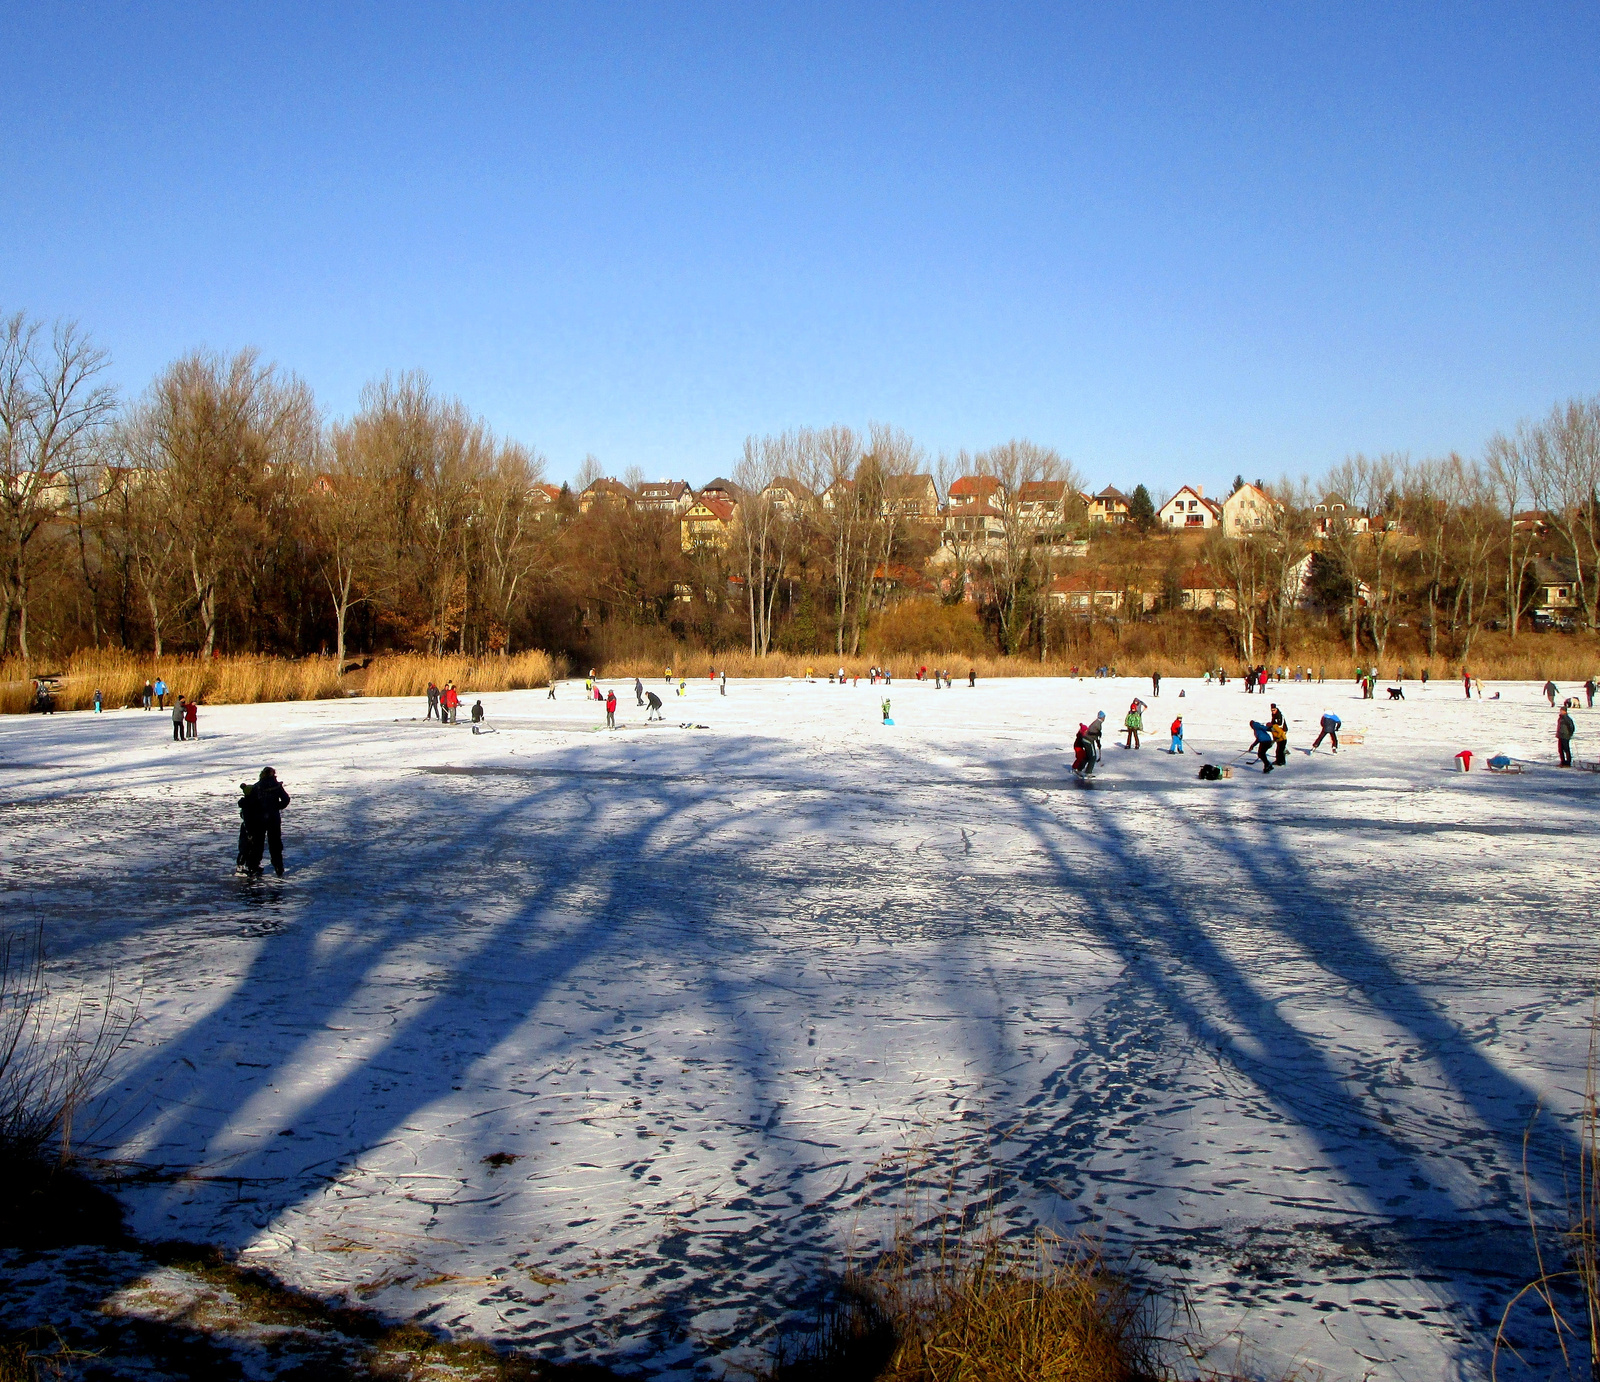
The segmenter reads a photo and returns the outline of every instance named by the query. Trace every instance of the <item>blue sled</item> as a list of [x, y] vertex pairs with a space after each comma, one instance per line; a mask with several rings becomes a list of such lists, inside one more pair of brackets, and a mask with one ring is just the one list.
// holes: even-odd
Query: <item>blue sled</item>
[[890, 718], [886, 718], [881, 722], [885, 725], [893, 726], [895, 722]]

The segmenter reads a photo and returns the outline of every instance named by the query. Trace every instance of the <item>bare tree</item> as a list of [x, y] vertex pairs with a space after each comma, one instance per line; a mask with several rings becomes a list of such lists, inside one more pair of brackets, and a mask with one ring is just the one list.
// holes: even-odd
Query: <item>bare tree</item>
[[488, 646], [503, 655], [509, 653], [515, 610], [534, 571], [549, 562], [553, 530], [540, 522], [531, 496], [534, 486], [543, 480], [544, 468], [543, 456], [517, 443], [502, 443], [497, 449], [491, 469], [479, 486], [476, 531], [484, 577], [484, 599], [490, 615]]
[[1267, 593], [1266, 616], [1270, 655], [1280, 656], [1286, 651], [1288, 625], [1299, 603], [1306, 561], [1310, 554], [1311, 521], [1308, 483], [1295, 483], [1285, 475], [1271, 493], [1272, 501], [1260, 530], [1261, 552]]
[[1249, 529], [1236, 538], [1226, 537], [1220, 528], [1213, 528], [1207, 535], [1203, 551], [1206, 564], [1225, 585], [1228, 601], [1219, 601], [1217, 611], [1232, 635], [1239, 654], [1247, 665], [1254, 665], [1256, 657], [1256, 633], [1261, 618], [1263, 600], [1268, 588], [1267, 556], [1262, 539], [1256, 531]]
[[15, 615], [21, 656], [28, 657], [29, 594], [35, 542], [47, 522], [69, 504], [73, 480], [90, 461], [94, 441], [110, 421], [116, 405], [112, 388], [100, 382], [107, 358], [73, 322], [57, 323], [46, 340], [43, 325], [20, 312], [0, 320], [0, 541], [5, 542], [0, 564], [0, 654], [4, 654]]
[[1525, 521], [1521, 516], [1523, 504], [1533, 502], [1535, 488], [1532, 477], [1537, 443], [1530, 429], [1524, 424], [1513, 439], [1497, 432], [1486, 445], [1484, 464], [1494, 501], [1500, 509], [1504, 535], [1504, 589], [1508, 626], [1512, 639], [1518, 635], [1528, 561], [1537, 538], [1539, 520]]
[[323, 454], [324, 466], [303, 476], [302, 508], [312, 541], [313, 558], [329, 594], [335, 614], [335, 653], [341, 673], [345, 667], [348, 619], [351, 609], [365, 597], [357, 582], [375, 566], [375, 522], [379, 509], [367, 452], [362, 448], [356, 429], [348, 423], [333, 427]]
[[1596, 513], [1600, 492], [1600, 398], [1585, 401], [1575, 399], [1555, 407], [1542, 425], [1526, 429], [1519, 437], [1525, 471], [1536, 506], [1571, 554], [1579, 603], [1590, 626], [1596, 622], [1596, 602], [1600, 595], [1600, 513]]
[[[814, 432], [807, 483], [817, 496], [816, 518], [827, 552], [831, 593], [836, 621], [836, 653], [854, 652], [860, 629], [858, 570], [866, 564], [862, 554], [870, 543], [868, 515], [864, 514], [855, 476], [863, 453], [859, 438], [850, 427], [835, 425]], [[855, 637], [847, 636], [847, 628], [855, 629]]]

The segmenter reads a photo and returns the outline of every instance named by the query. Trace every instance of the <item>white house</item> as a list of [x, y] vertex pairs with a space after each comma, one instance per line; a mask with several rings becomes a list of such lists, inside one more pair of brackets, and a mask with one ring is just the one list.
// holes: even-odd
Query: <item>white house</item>
[[1186, 485], [1161, 506], [1157, 514], [1158, 522], [1162, 528], [1182, 530], [1205, 530], [1216, 526], [1222, 522], [1222, 507], [1213, 501], [1205, 499], [1200, 487]]
[[1223, 533], [1230, 538], [1269, 527], [1281, 505], [1259, 487], [1246, 483], [1236, 490], [1221, 503]]

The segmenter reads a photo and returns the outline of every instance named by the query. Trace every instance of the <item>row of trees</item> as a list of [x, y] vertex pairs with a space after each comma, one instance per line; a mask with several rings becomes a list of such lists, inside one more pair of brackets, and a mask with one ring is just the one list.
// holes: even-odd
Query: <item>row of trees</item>
[[304, 382], [247, 351], [231, 357], [198, 353], [171, 364], [138, 399], [124, 403], [106, 383], [106, 358], [80, 330], [13, 315], [0, 321], [0, 650], [53, 655], [81, 645], [297, 653], [399, 647], [480, 654], [533, 645], [584, 654], [610, 631], [642, 628], [721, 647], [854, 654], [887, 604], [911, 594], [977, 609], [998, 651], [1048, 656], [1074, 625], [1057, 583], [1074, 572], [1131, 597], [1085, 613], [1122, 622], [1150, 602], [1182, 608], [1184, 579], [1199, 563], [1226, 594], [1215, 611], [1243, 658], [1284, 651], [1305, 619], [1333, 621], [1352, 646], [1383, 653], [1397, 624], [1413, 619], [1426, 630], [1430, 656], [1446, 633], [1460, 656], [1490, 619], [1507, 619], [1514, 634], [1527, 602], [1529, 558], [1560, 555], [1570, 566], [1588, 623], [1600, 599], [1600, 400], [1577, 401], [1489, 442], [1481, 459], [1353, 458], [1321, 480], [1272, 485], [1275, 505], [1262, 527], [1237, 538], [1148, 535], [1156, 507], [1140, 485], [1131, 522], [1116, 531], [1086, 522], [1080, 475], [1056, 452], [1025, 440], [933, 460], [905, 433], [891, 427], [802, 429], [747, 441], [731, 475], [742, 496], [730, 543], [683, 550], [677, 513], [597, 503], [585, 512], [571, 488], [547, 486], [538, 452], [496, 435], [459, 401], [439, 396], [419, 373], [370, 384], [353, 418], [326, 420]]

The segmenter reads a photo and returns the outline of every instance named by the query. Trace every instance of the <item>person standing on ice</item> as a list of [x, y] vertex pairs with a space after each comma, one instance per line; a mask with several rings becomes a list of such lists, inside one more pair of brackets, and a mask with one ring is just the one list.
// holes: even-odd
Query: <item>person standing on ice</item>
[[166, 708], [164, 698], [168, 688], [164, 680], [158, 677], [154, 684], [154, 690], [157, 700], [157, 708], [163, 710]]
[[1559, 689], [1552, 680], [1547, 680], [1543, 688], [1543, 692], [1547, 696], [1551, 708], [1554, 708], [1557, 695], [1559, 694]]
[[644, 705], [644, 690], [642, 680], [636, 675], [634, 687], [638, 706], [642, 708]]
[[147, 680], [144, 685], [142, 696], [142, 707], [146, 712], [152, 708], [153, 700], [153, 693], [152, 684]]
[[171, 712], [173, 739], [176, 743], [184, 739], [184, 698], [180, 695], [176, 699]]
[[1337, 753], [1338, 745], [1338, 730], [1342, 723], [1340, 717], [1330, 712], [1325, 712], [1321, 717], [1321, 731], [1311, 746], [1313, 751], [1320, 745], [1324, 738], [1330, 738], [1332, 742], [1332, 752]]
[[1142, 710], [1143, 702], [1136, 699], [1125, 718], [1125, 742], [1124, 747], [1130, 749], [1138, 749], [1140, 745], [1139, 737], [1143, 727], [1142, 718]]
[[1596, 680], [1591, 676], [1585, 683], [1585, 690], [1587, 698], [1587, 708], [1592, 709], [1594, 702], [1594, 697], [1596, 689]]
[[428, 709], [425, 718], [430, 720], [438, 717], [440, 698], [440, 691], [436, 684], [430, 679], [426, 690]]
[[1103, 737], [1103, 728], [1106, 716], [1104, 711], [1099, 711], [1095, 720], [1084, 729], [1089, 752], [1089, 762], [1084, 775], [1092, 775], [1102, 757]]
[[1564, 708], [1557, 719], [1556, 734], [1560, 766], [1572, 767], [1571, 742], [1575, 732], [1575, 724], [1569, 712]]
[[98, 714], [102, 713], [102, 691], [98, 688], [94, 691], [93, 707], [94, 713]]
[[662, 701], [654, 692], [650, 692], [645, 696], [650, 710], [647, 716], [647, 722], [651, 720], [664, 720], [662, 713]]
[[720, 695], [726, 698], [727, 682], [727, 676], [725, 668], [721, 673], [720, 682]]
[[1276, 714], [1269, 727], [1269, 731], [1276, 746], [1275, 765], [1282, 766], [1286, 765], [1287, 745], [1288, 741], [1287, 726], [1280, 714]]
[[1168, 754], [1180, 754], [1185, 753], [1183, 733], [1183, 720], [1180, 714], [1172, 723], [1170, 728], [1171, 738], [1171, 743]]
[[1161, 673], [1157, 670], [1152, 672], [1151, 676], [1153, 691], [1153, 695], [1159, 698], [1160, 692]]
[[1271, 773], [1273, 766], [1266, 757], [1273, 742], [1270, 726], [1251, 719], [1249, 723], [1253, 734], [1253, 742], [1251, 747], [1257, 754], [1264, 773]]
[[607, 727], [612, 729], [616, 728], [615, 716], [617, 705], [617, 699], [614, 690], [608, 690], [605, 702]]
[[198, 736], [197, 724], [198, 708], [198, 698], [192, 698], [187, 703], [184, 714], [186, 738], [194, 741]]
[[261, 862], [264, 845], [269, 849], [274, 871], [281, 878], [284, 873], [283, 848], [281, 832], [281, 812], [290, 802], [290, 796], [278, 781], [274, 769], [269, 766], [262, 769], [257, 782], [246, 793], [240, 804], [242, 821], [239, 862], [249, 877], [258, 877], [262, 874]]

